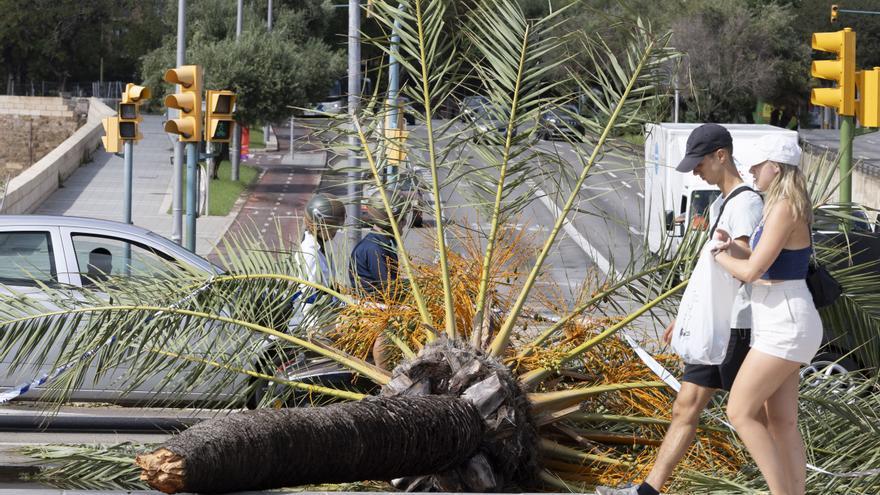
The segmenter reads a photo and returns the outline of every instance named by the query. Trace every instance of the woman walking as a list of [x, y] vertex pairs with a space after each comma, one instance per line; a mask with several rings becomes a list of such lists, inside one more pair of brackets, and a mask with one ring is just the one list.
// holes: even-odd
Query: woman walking
[[[714, 258], [737, 279], [751, 284], [752, 326], [751, 348], [732, 387], [727, 409], [728, 416], [762, 473], [773, 495], [803, 495], [805, 491], [805, 451], [797, 424], [799, 368], [814, 357], [822, 341], [822, 324], [805, 281], [812, 248], [811, 235], [812, 209], [804, 175], [799, 168], [801, 152], [794, 137], [764, 136], [757, 145], [758, 158], [750, 165], [756, 187], [765, 193], [763, 220], [751, 238], [751, 250], [735, 245], [723, 231], [715, 235], [721, 242]], [[765, 407], [768, 420], [766, 427], [759, 419]]]

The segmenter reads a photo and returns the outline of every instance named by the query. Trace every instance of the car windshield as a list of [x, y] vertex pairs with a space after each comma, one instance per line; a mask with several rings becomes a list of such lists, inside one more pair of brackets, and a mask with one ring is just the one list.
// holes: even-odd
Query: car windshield
[[463, 102], [463, 106], [468, 108], [477, 109], [487, 106], [489, 102], [488, 98], [481, 96], [470, 96], [464, 98]]
[[566, 105], [565, 107], [550, 110], [545, 113], [545, 118], [550, 119], [550, 118], [561, 119], [572, 118], [572, 114], [578, 114], [577, 110], [574, 106], [570, 106]]

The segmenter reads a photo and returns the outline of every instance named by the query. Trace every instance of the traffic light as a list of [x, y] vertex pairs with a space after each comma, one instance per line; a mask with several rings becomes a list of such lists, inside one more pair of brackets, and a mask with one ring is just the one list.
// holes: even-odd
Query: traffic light
[[119, 123], [119, 117], [105, 117], [102, 121], [102, 125], [104, 129], [104, 136], [101, 138], [106, 152], [113, 153], [119, 153], [121, 148], [120, 146]]
[[832, 4], [831, 7], [830, 18], [830, 22], [835, 24], [838, 20], [838, 14], [839, 8], [837, 4]]
[[141, 121], [139, 107], [141, 100], [150, 98], [151, 94], [149, 88], [133, 84], [134, 83], [128, 83], [122, 96], [121, 101], [118, 106], [118, 123], [119, 137], [124, 140], [138, 140], [142, 137], [138, 131], [138, 125]]
[[406, 161], [407, 153], [405, 146], [404, 146], [409, 133], [409, 131], [398, 129], [390, 128], [385, 131], [387, 142], [386, 156], [389, 163], [394, 164], [398, 164]]
[[206, 106], [205, 137], [207, 142], [230, 142], [234, 123], [233, 114], [235, 107], [236, 94], [231, 91], [225, 90], [208, 90], [206, 93]]
[[181, 85], [181, 93], [167, 95], [164, 102], [166, 107], [180, 110], [181, 114], [179, 118], [166, 121], [164, 125], [164, 131], [179, 135], [179, 141], [186, 142], [201, 142], [202, 126], [201, 118], [202, 106], [201, 90], [202, 86], [202, 68], [197, 65], [185, 65], [166, 71], [163, 79], [169, 83]]
[[817, 60], [812, 62], [811, 73], [813, 77], [830, 80], [837, 82], [837, 87], [831, 88], [816, 88], [811, 91], [811, 104], [816, 105], [836, 108], [840, 115], [849, 116], [855, 115], [855, 33], [849, 27], [836, 32], [813, 33], [812, 40], [812, 46], [814, 50], [836, 53], [838, 57], [834, 60]]
[[871, 70], [857, 71], [857, 85], [859, 98], [857, 105], [857, 118], [863, 127], [880, 127], [880, 67], [875, 67]]

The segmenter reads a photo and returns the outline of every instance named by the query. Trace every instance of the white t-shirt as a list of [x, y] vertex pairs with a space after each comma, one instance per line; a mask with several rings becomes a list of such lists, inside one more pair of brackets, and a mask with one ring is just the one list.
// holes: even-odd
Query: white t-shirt
[[[725, 207], [717, 227], [729, 233], [732, 239], [743, 237], [750, 238], [761, 221], [763, 210], [763, 201], [759, 195], [750, 191], [744, 191], [731, 199]], [[751, 284], [743, 284], [738, 293], [732, 309], [731, 320], [731, 328], [751, 328], [750, 290], [751, 292]], [[720, 195], [710, 206], [709, 210], [710, 218], [710, 228], [718, 217], [724, 198]], [[741, 184], [730, 191], [730, 195], [739, 188], [749, 187], [745, 184]]]

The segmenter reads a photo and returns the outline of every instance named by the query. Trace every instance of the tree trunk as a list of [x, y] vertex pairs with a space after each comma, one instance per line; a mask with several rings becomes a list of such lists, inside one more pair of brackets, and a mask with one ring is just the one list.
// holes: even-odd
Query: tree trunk
[[477, 450], [483, 438], [485, 425], [478, 409], [467, 400], [449, 396], [398, 396], [366, 399], [358, 402], [315, 408], [250, 411], [199, 424], [172, 438], [160, 449], [137, 457], [137, 464], [143, 468], [142, 478], [151, 486], [166, 493], [190, 492], [222, 492], [264, 489], [315, 483], [330, 483], [366, 480], [382, 480], [440, 472], [464, 462]]

